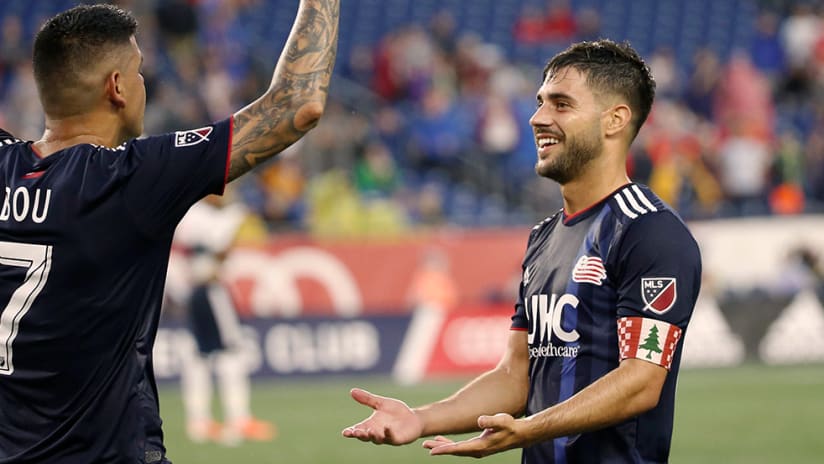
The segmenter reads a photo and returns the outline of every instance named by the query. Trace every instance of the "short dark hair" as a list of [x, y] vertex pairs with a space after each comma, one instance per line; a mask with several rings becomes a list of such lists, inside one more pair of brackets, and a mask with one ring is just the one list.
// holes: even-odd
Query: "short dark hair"
[[137, 29], [137, 22], [132, 14], [115, 6], [99, 4], [101, 5], [81, 5], [62, 12], [46, 21], [35, 37], [33, 56], [33, 69], [43, 105], [47, 112], [65, 103], [66, 93], [74, 86], [79, 84], [79, 78], [86, 69], [92, 66], [115, 47], [127, 45]]
[[548, 76], [566, 68], [574, 68], [586, 76], [587, 83], [594, 92], [618, 95], [626, 99], [633, 113], [634, 137], [638, 132], [650, 113], [655, 94], [655, 81], [648, 66], [628, 42], [619, 43], [606, 39], [587, 41], [574, 44], [551, 59], [544, 68], [543, 77], [544, 82]]

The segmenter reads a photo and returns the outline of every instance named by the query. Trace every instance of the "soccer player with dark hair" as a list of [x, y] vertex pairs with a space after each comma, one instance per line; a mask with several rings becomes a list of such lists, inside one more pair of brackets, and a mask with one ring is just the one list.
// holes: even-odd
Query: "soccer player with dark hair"
[[[353, 399], [374, 409], [372, 416], [342, 431], [344, 436], [377, 443], [405, 444], [424, 436], [436, 436], [422, 444], [434, 455], [448, 454], [480, 457], [510, 449], [523, 447], [523, 463], [664, 463], [669, 459], [676, 381], [684, 335], [700, 287], [701, 261], [698, 246], [682, 220], [647, 187], [629, 181], [625, 162], [629, 147], [651, 110], [655, 86], [648, 67], [629, 45], [604, 40], [575, 44], [552, 59], [546, 67], [531, 123], [537, 147], [536, 173], [559, 182], [564, 200], [563, 209], [532, 228], [522, 266], [523, 274], [507, 349], [497, 367], [481, 375], [449, 398], [413, 410], [401, 401], [353, 389]], [[478, 436], [457, 443], [439, 435], [482, 430]]]
[[6, 186], [0, 215], [0, 463], [166, 463], [152, 357], [171, 242], [176, 225], [193, 203], [209, 194], [223, 192], [224, 185], [289, 146], [316, 125], [324, 110], [336, 51], [339, 9], [339, 0], [301, 0], [290, 37], [274, 71], [270, 87], [259, 99], [222, 121], [197, 129], [137, 139], [142, 134], [146, 92], [141, 72], [142, 55], [134, 36], [138, 25], [131, 14], [111, 5], [78, 6], [49, 19], [36, 36], [33, 57], [34, 73], [46, 119], [46, 129], [40, 141], [0, 143], [0, 173]]

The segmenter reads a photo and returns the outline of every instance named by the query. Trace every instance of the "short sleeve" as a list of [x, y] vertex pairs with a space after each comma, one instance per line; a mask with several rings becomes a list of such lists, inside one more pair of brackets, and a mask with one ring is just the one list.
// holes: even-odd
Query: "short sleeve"
[[123, 197], [127, 210], [141, 230], [150, 236], [171, 233], [189, 208], [200, 199], [210, 194], [222, 194], [227, 178], [232, 128], [232, 118], [202, 128], [133, 140], [125, 146], [126, 156], [122, 158], [132, 164], [131, 174], [123, 190]]
[[511, 318], [512, 322], [510, 329], [513, 330], [528, 330], [529, 324], [526, 312], [526, 307], [524, 298], [525, 284], [524, 280], [529, 278], [526, 268], [526, 259], [531, 245], [535, 239], [537, 230], [533, 229], [527, 242], [527, 247], [523, 262], [521, 267], [522, 277], [519, 284], [517, 301], [515, 302], [514, 313]]
[[684, 330], [690, 319], [700, 287], [701, 273], [701, 260], [698, 245], [683, 222], [670, 211], [642, 216], [629, 224], [614, 256], [610, 260], [616, 268], [617, 308], [617, 318], [638, 317], [658, 320], [674, 325]]
[[524, 292], [524, 286], [522, 281], [519, 285], [518, 299], [515, 305], [515, 311], [511, 319], [512, 323], [510, 327], [513, 330], [528, 330], [528, 322], [523, 294]]

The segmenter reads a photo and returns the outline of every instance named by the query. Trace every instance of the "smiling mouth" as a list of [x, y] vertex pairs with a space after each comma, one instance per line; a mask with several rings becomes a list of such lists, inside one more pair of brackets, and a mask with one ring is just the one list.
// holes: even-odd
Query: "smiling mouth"
[[538, 148], [544, 148], [558, 144], [561, 141], [555, 137], [539, 137], [536, 141]]
[[546, 136], [536, 137], [536, 144], [540, 158], [544, 157], [541, 155], [547, 155], [550, 149], [554, 146], [560, 143], [560, 139], [556, 137]]

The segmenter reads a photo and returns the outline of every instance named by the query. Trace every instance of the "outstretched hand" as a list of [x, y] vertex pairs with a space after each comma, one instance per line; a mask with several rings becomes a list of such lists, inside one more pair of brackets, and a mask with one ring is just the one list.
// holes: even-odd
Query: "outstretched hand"
[[469, 439], [456, 442], [442, 436], [438, 436], [423, 442], [423, 447], [430, 449], [430, 455], [446, 455], [467, 456], [479, 458], [514, 448], [526, 446], [528, 441], [525, 435], [526, 430], [523, 422], [515, 419], [510, 414], [500, 413], [493, 416], [480, 416], [478, 420], [478, 426], [484, 430], [481, 434]]
[[375, 395], [362, 389], [354, 388], [350, 392], [353, 399], [359, 403], [368, 406], [374, 410], [368, 418], [343, 430], [342, 435], [348, 438], [355, 438], [362, 441], [380, 444], [403, 445], [420, 438], [423, 431], [423, 424], [420, 418], [403, 402], [396, 399]]

